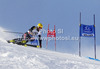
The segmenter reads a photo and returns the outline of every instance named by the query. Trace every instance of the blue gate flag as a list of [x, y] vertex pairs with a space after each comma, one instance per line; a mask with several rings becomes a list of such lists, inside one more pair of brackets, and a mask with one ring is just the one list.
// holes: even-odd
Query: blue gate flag
[[80, 36], [87, 37], [95, 37], [95, 26], [93, 25], [87, 25], [81, 24], [80, 27]]

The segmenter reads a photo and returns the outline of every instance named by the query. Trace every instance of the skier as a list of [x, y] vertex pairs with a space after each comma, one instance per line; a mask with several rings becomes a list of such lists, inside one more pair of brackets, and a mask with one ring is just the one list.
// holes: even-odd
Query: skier
[[27, 43], [28, 41], [32, 41], [31, 42], [35, 40], [35, 36], [38, 36], [39, 44], [40, 48], [42, 48], [42, 44], [41, 35], [41, 30], [43, 27], [44, 26], [40, 23], [39, 22], [37, 26], [33, 26], [23, 35], [22, 36], [23, 40], [22, 43]]
[[[33, 45], [35, 44], [33, 42], [38, 40], [34, 37], [38, 36], [39, 46], [38, 45], [35, 47], [39, 47], [42, 48], [42, 44], [41, 35], [41, 30], [43, 27], [44, 26], [40, 23], [39, 22], [37, 26], [32, 26], [27, 32], [22, 35], [22, 38], [16, 38], [12, 40], [9, 40], [6, 42], [11, 43], [21, 45], [27, 46], [28, 45], [30, 46], [29, 44], [25, 44], [28, 42], [32, 42], [31, 43], [31, 47]], [[38, 43], [37, 42], [37, 44], [38, 44]]]

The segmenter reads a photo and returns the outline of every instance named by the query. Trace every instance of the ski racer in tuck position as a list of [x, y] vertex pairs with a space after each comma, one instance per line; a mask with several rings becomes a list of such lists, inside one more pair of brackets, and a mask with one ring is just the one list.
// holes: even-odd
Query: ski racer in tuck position
[[[15, 44], [27, 46], [26, 42], [27, 44], [27, 42], [31, 42], [31, 45], [31, 46], [35, 46], [33, 45], [32, 45], [32, 41], [33, 42], [36, 40], [35, 37], [38, 36], [39, 46], [38, 47], [42, 48], [42, 44], [41, 35], [41, 30], [43, 27], [44, 26], [40, 23], [36, 26], [32, 26], [27, 32], [22, 35], [22, 38], [17, 38], [12, 40], [8, 40], [8, 43], [14, 43]], [[36, 47], [37, 47], [37, 46], [36, 45]]]

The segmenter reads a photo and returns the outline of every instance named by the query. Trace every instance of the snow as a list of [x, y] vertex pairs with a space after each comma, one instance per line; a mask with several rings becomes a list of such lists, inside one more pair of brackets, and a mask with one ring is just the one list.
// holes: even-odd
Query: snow
[[[0, 69], [100, 69], [100, 62], [92, 60], [90, 60], [86, 58], [82, 57], [80, 57], [77, 55], [70, 54], [57, 52], [44, 49], [29, 47], [20, 46], [15, 44], [9, 44], [6, 42], [5, 41], [4, 37], [6, 36], [1, 37], [3, 36], [0, 36]], [[2, 31], [0, 31], [0, 34], [2, 34]]]

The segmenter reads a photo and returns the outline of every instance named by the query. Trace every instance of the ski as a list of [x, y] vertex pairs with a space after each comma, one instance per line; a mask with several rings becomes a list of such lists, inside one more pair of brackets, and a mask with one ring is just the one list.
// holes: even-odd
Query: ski
[[37, 45], [27, 44], [26, 41], [13, 40], [7, 40], [8, 43], [11, 43], [23, 46], [27, 47], [27, 46], [39, 48], [40, 46]]
[[26, 44], [24, 45], [25, 47], [28, 46], [39, 48], [41, 46], [36, 45]]

